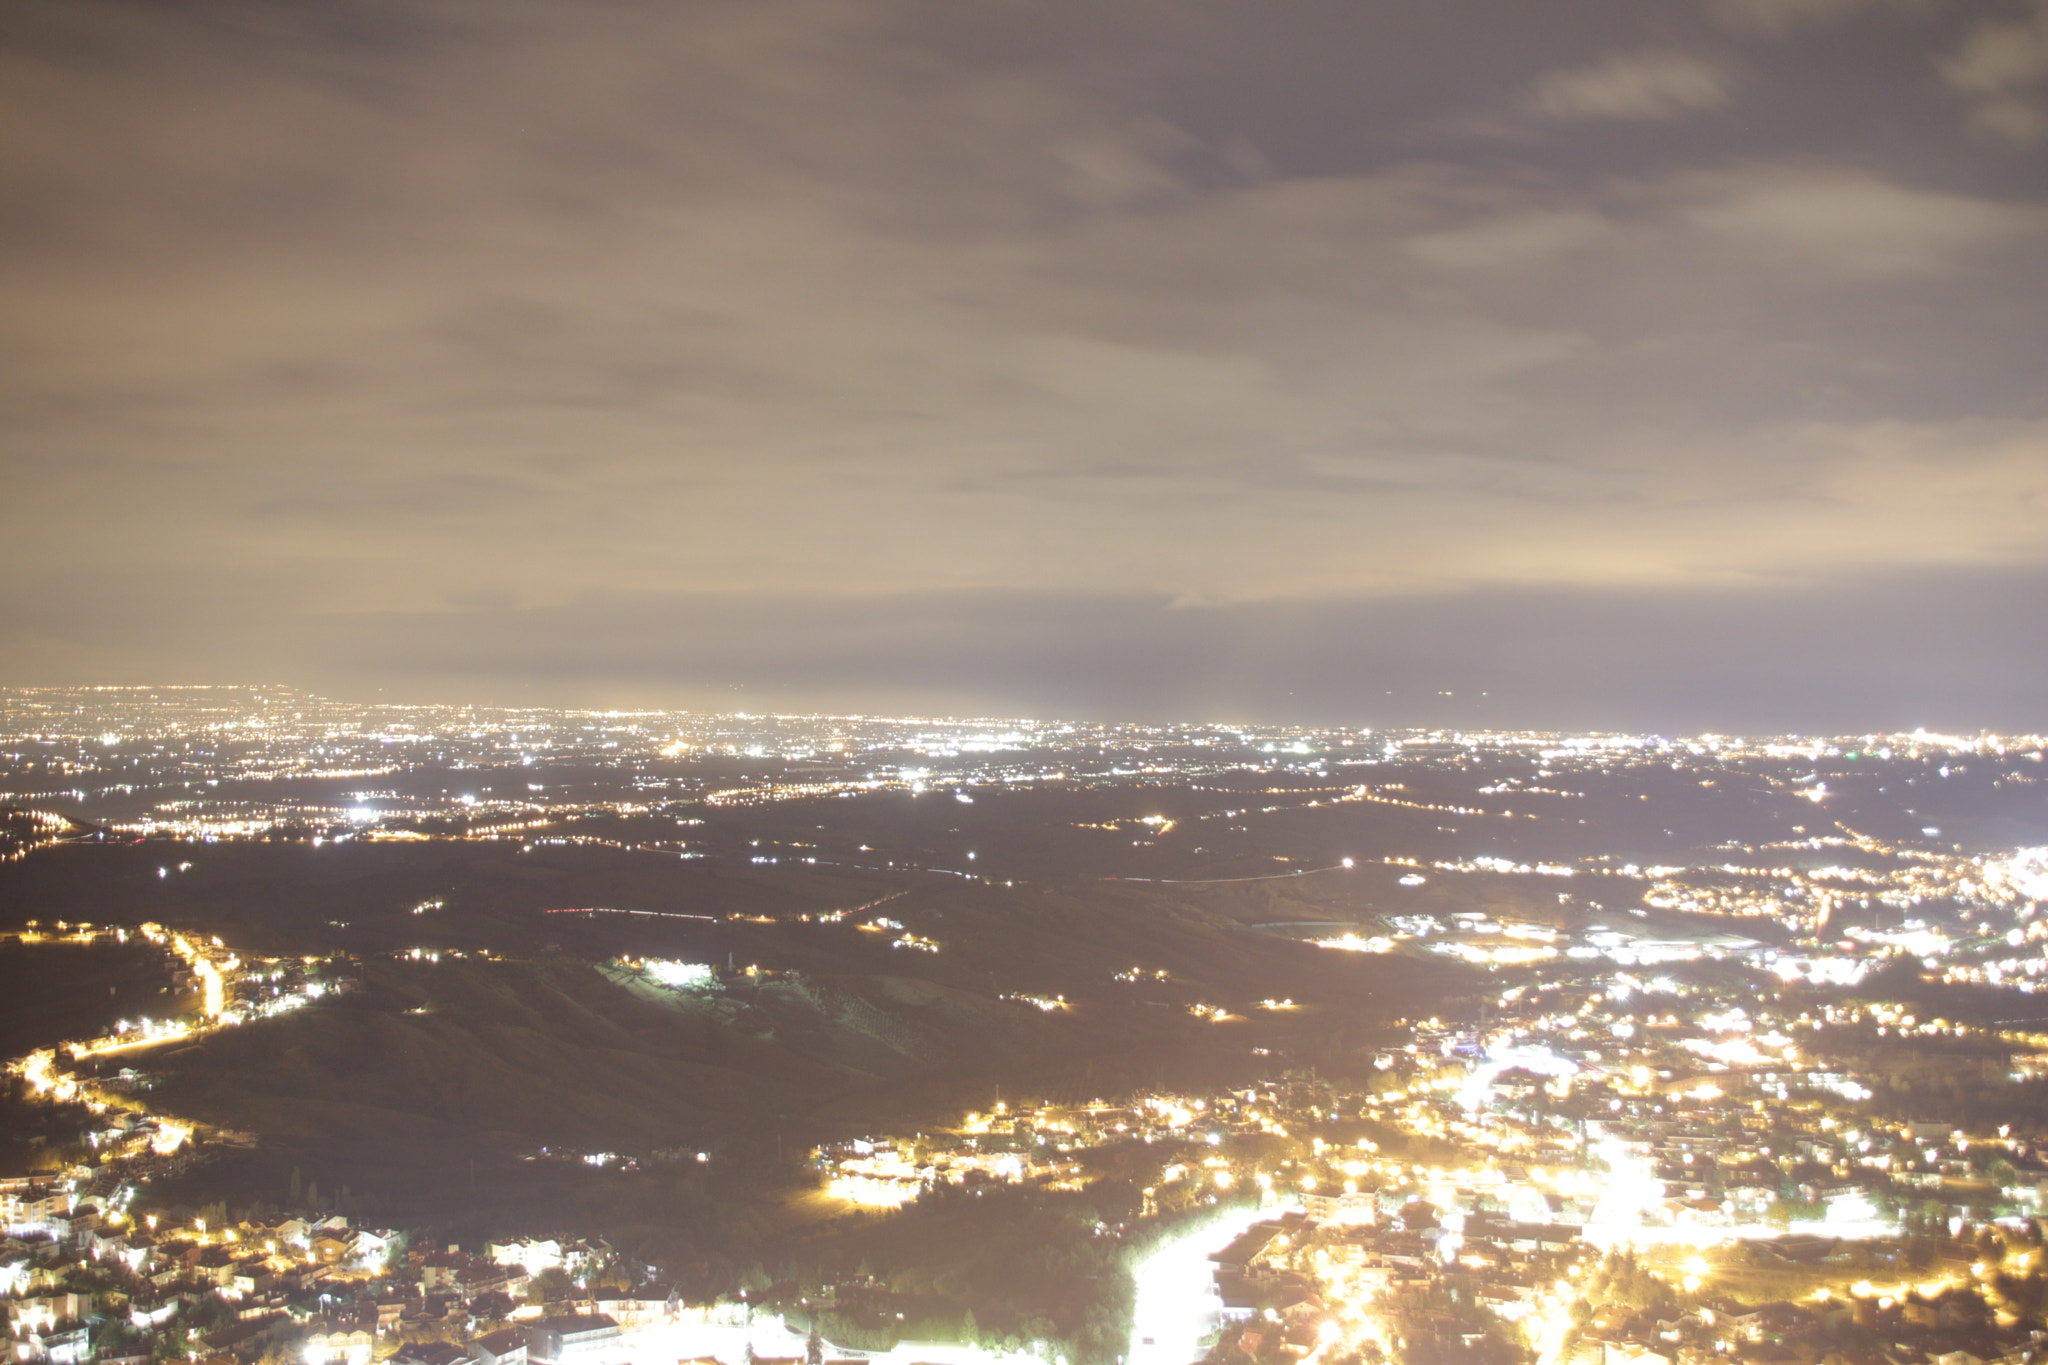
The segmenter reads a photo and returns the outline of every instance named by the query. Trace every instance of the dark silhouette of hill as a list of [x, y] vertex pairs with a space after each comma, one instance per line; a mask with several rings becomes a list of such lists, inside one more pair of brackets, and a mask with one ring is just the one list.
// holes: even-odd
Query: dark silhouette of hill
[[465, 1148], [493, 1153], [557, 1144], [593, 1150], [641, 1150], [716, 1140], [803, 1090], [834, 1086], [842, 1076], [829, 1064], [736, 1029], [723, 1028], [644, 1002], [579, 962], [560, 958], [535, 962], [371, 963], [359, 990], [292, 1015], [228, 1031], [150, 1060], [163, 1077], [155, 1098], [171, 1109], [294, 1145], [340, 1149], [390, 1142], [421, 1150]]
[[[995, 1094], [1114, 1095], [1136, 1087], [1243, 1079], [1271, 1065], [1256, 1049], [1311, 1059], [1355, 1057], [1394, 1015], [1436, 1012], [1476, 978], [1441, 961], [1331, 953], [1257, 928], [1274, 921], [1369, 922], [1387, 870], [1194, 887], [1083, 879], [1007, 885], [910, 872], [857, 880], [835, 870], [719, 866], [573, 848], [523, 854], [516, 845], [436, 843], [321, 850], [252, 844], [193, 850], [191, 873], [157, 876], [163, 849], [101, 849], [37, 882], [115, 915], [193, 925], [272, 952], [340, 951], [354, 988], [296, 1012], [124, 1060], [152, 1076], [151, 1105], [256, 1136], [257, 1147], [190, 1176], [194, 1199], [282, 1190], [294, 1165], [412, 1218], [648, 1218], [612, 1176], [532, 1159], [544, 1148], [668, 1158], [656, 1203], [700, 1218], [768, 1216], [697, 1185], [699, 1150], [722, 1179], [770, 1190], [815, 1141], [947, 1123]], [[622, 959], [664, 958], [732, 966], [714, 993], [675, 992], [617, 964]], [[898, 935], [857, 927], [881, 913], [941, 945], [937, 954], [890, 946]], [[547, 913], [604, 906], [723, 918]], [[1225, 1004], [1237, 1017], [1218, 1026], [1188, 1012], [1192, 1003]], [[839, 923], [817, 917], [886, 897], [886, 904]], [[1046, 1012], [1009, 995], [1064, 996], [1069, 1007]], [[1290, 997], [1304, 1008], [1279, 1014], [1256, 1007], [1264, 997]], [[409, 957], [411, 946], [464, 950], [435, 962]], [[1167, 977], [1116, 981], [1132, 965]]]

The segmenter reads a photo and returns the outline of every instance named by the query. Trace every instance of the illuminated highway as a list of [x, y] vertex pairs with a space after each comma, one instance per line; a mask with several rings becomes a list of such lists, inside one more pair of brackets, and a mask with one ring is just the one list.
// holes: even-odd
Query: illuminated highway
[[1213, 1267], [1208, 1258], [1268, 1212], [1255, 1208], [1230, 1209], [1214, 1222], [1164, 1243], [1134, 1269], [1135, 1295], [1132, 1341], [1127, 1356], [1129, 1365], [1190, 1365], [1204, 1356], [1202, 1341], [1219, 1326], [1220, 1301], [1213, 1290]]

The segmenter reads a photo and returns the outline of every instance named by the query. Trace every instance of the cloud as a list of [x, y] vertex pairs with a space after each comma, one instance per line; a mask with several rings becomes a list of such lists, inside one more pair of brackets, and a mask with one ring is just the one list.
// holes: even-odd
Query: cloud
[[1650, 51], [1613, 55], [1597, 63], [1548, 73], [1537, 82], [1532, 99], [1537, 112], [1554, 119], [1662, 120], [1719, 107], [1729, 98], [1729, 77], [1721, 67], [1699, 58], [1675, 52]]
[[1947, 267], [1976, 251], [2015, 238], [2040, 235], [2048, 220], [2039, 209], [1902, 186], [1871, 176], [1838, 171], [1807, 172], [1793, 167], [1761, 167], [1733, 173], [1703, 175], [1694, 182], [1705, 196], [1688, 210], [1691, 220], [1732, 245], [1786, 260], [1799, 260], [1825, 270], [1883, 274], [1926, 271]]
[[[327, 259], [290, 277], [290, 310], [263, 308], [262, 262], [199, 254], [172, 278], [70, 286], [71, 319], [39, 327], [41, 384], [13, 376], [15, 431], [54, 457], [17, 473], [10, 542], [23, 560], [83, 554], [208, 584], [227, 566], [260, 562], [300, 610], [413, 610], [489, 586], [533, 607], [620, 582], [731, 591], [966, 589], [1123, 587], [1206, 601], [1415, 590], [1516, 573], [1557, 582], [1665, 581], [1808, 564], [1828, 556], [1940, 555], [2044, 534], [2028, 502], [2002, 502], [1996, 519], [1843, 505], [1824, 489], [1835, 454], [1784, 436], [1817, 416], [1853, 426], [1861, 401], [1890, 411], [1934, 361], [1919, 344], [1929, 300], [1875, 289], [2025, 237], [2027, 213], [1839, 172], [1751, 166], [1588, 190], [1437, 170], [1277, 181], [1068, 217], [1055, 229], [912, 233], [769, 195], [687, 212], [652, 201], [656, 232], [605, 228], [599, 257], [449, 244], [389, 272]], [[59, 383], [134, 394], [85, 424], [47, 396]], [[1768, 469], [1773, 483], [1708, 492], [1700, 467]], [[161, 341], [108, 321], [137, 307]], [[1982, 300], [1959, 296], [1954, 313], [1982, 325]], [[277, 379], [280, 356], [317, 379]], [[1051, 177], [1048, 200], [1077, 205]]]
[[1936, 66], [1944, 80], [1970, 102], [1972, 123], [1977, 129], [2021, 146], [2033, 146], [2048, 138], [2048, 108], [2044, 108], [2039, 88], [2048, 80], [2048, 0], [2035, 0], [2031, 16], [2019, 20], [1982, 22], [1970, 29], [1957, 49], [1939, 60]]
[[1777, 35], [1834, 24], [1878, 6], [1878, 0], [1708, 0], [1708, 9], [1719, 22], [1739, 32]]
[[1492, 269], [1519, 266], [1595, 242], [1608, 235], [1611, 226], [1599, 215], [1580, 211], [1534, 212], [1503, 216], [1475, 224], [1417, 237], [1408, 243], [1408, 249], [1422, 259], [1439, 264]]
[[[1924, 44], [1828, 70], [1745, 65], [1742, 119], [1670, 119], [1727, 100], [1730, 76], [1661, 44], [1716, 40], [1581, 6], [1481, 5], [1509, 40], [1473, 55], [1466, 19], [1422, 7], [1385, 43], [1342, 41], [1345, 6], [1239, 21], [1162, 3], [1128, 24], [1101, 7], [963, 6], [896, 0], [679, 7], [614, 0], [276, 7], [223, 3], [189, 26], [143, 6], [32, 2], [0, 10], [0, 156], [0, 561], [22, 586], [0, 613], [0, 653], [22, 671], [213, 658], [400, 670], [414, 644], [450, 680], [620, 671], [656, 687], [682, 636], [708, 659], [730, 644], [748, 686], [793, 689], [863, 651], [858, 626], [1023, 667], [1001, 624], [1042, 643], [1054, 627], [1000, 603], [1186, 602], [1279, 622], [1309, 602], [1442, 602], [1507, 585], [1595, 593], [2039, 563], [2047, 538], [2037, 356], [2048, 350], [2041, 199], [2000, 148], [1872, 133], [1927, 63]], [[1555, 101], [1516, 141], [1442, 137], [1447, 120], [1536, 88]], [[1064, 667], [1120, 701], [1135, 696], [1074, 661], [1153, 617], [1147, 607], [1062, 644]], [[876, 664], [855, 681], [878, 697], [916, 677]], [[841, 633], [831, 602], [980, 604], [852, 611]]]

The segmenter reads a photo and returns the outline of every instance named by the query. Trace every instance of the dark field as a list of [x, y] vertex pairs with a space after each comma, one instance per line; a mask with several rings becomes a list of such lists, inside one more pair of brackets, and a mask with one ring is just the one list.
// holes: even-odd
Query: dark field
[[179, 1012], [187, 1001], [173, 989], [163, 952], [147, 942], [78, 944], [64, 943], [25, 944], [0, 940], [0, 1055], [11, 1057], [67, 1039], [97, 1035], [119, 1020], [142, 1016], [165, 1017]]

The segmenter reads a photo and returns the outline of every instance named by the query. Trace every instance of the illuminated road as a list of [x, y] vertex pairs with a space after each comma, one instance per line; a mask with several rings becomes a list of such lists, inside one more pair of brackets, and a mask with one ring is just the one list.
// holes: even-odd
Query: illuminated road
[[1189, 1365], [1202, 1357], [1201, 1340], [1218, 1327], [1220, 1304], [1213, 1291], [1213, 1268], [1208, 1258], [1269, 1211], [1236, 1208], [1224, 1214], [1219, 1220], [1164, 1244], [1133, 1270], [1136, 1287], [1129, 1365]]

